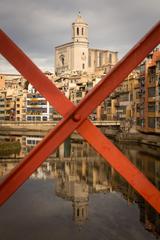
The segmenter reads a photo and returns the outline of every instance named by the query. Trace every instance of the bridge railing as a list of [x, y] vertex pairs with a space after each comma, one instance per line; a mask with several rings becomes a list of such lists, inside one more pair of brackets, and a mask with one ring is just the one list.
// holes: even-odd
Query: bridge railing
[[[53, 125], [53, 126], [57, 125], [58, 121], [11, 121], [5, 120], [7, 121], [0, 121], [0, 126], [13, 126], [30, 125]], [[99, 121], [97, 120], [93, 120], [91, 121], [94, 125], [99, 126], [120, 126], [120, 121], [116, 121], [104, 120]]]
[[100, 103], [113, 92], [128, 75], [145, 57], [148, 54], [160, 43], [160, 21], [128, 52], [128, 53], [121, 61], [116, 64], [113, 69], [85, 96], [80, 103], [76, 106], [68, 99], [65, 96], [31, 61], [1, 29], [0, 32], [0, 53], [28, 80], [50, 103], [55, 109], [58, 112], [64, 117], [30, 153], [24, 159], [0, 184], [0, 204], [4, 203], [48, 157], [52, 153], [57, 149], [59, 145], [63, 143], [75, 129], [84, 139], [86, 139], [95, 150], [102, 155], [102, 156], [123, 178], [127, 180], [130, 185], [154, 208], [160, 213], [160, 192], [121, 152], [118, 148], [97, 129], [87, 118]]

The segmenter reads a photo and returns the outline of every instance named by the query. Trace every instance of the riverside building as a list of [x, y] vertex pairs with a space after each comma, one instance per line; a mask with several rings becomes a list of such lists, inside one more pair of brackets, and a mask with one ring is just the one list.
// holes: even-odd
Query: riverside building
[[156, 48], [153, 52], [151, 52], [145, 60], [140, 66], [140, 74], [139, 78], [140, 90], [140, 98], [139, 109], [136, 110], [139, 112], [139, 116], [137, 118], [137, 128], [142, 131], [148, 133], [160, 133], [160, 49]]

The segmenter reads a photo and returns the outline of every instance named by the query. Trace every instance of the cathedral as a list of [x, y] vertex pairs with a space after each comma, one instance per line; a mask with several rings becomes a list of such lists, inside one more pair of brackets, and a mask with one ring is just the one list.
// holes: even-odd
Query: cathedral
[[93, 74], [97, 71], [100, 70], [104, 70], [104, 73], [107, 73], [110, 69], [118, 60], [118, 53], [113, 51], [89, 48], [88, 29], [88, 25], [85, 21], [79, 13], [74, 23], [72, 23], [72, 41], [55, 47], [55, 72], [58, 76], [64, 73], [84, 72]]

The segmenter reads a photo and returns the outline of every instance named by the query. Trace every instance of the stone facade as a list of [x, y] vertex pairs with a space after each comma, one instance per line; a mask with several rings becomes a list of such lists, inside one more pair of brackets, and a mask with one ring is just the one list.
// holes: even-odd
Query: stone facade
[[81, 16], [82, 15], [78, 15], [74, 23], [72, 23], [72, 42], [71, 42], [55, 47], [55, 71], [57, 75], [60, 75], [67, 72], [83, 72], [94, 73], [102, 69], [105, 73], [116, 63], [118, 59], [117, 58], [118, 53], [113, 51], [97, 49], [89, 48], [88, 29], [88, 25]]

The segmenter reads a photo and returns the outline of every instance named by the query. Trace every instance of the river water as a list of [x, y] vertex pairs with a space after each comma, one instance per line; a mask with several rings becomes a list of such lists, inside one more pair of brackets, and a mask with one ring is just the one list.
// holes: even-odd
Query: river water
[[[0, 209], [0, 239], [5, 240], [44, 240], [63, 239], [67, 240], [71, 239], [126, 240], [143, 240], [158, 239], [160, 235], [160, 215], [154, 210], [129, 186], [127, 182], [118, 175], [86, 142], [79, 139], [75, 140], [68, 139], [65, 143], [60, 146], [30, 178]], [[145, 145], [136, 145], [118, 144], [118, 146], [124, 153], [146, 176], [153, 184], [160, 188], [160, 157], [159, 150]], [[0, 176], [2, 177], [8, 173], [43, 137], [38, 136], [23, 136], [19, 137], [13, 136], [0, 136], [6, 141], [19, 141], [22, 149], [18, 152], [0, 152]]]

